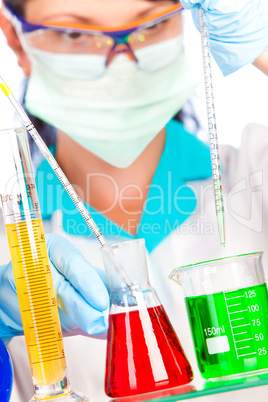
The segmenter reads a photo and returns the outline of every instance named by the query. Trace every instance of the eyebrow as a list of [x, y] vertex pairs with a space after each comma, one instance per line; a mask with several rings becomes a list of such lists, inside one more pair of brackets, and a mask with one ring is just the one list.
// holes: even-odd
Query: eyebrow
[[[95, 25], [95, 22], [93, 18], [87, 17], [76, 16], [72, 14], [72, 15], [69, 16], [75, 17], [80, 20], [80, 23], [88, 25]], [[180, 1], [178, 0], [146, 0], [146, 1], [151, 3], [155, 3], [155, 7], [158, 3], [162, 2], [161, 3], [165, 2], [170, 3], [172, 2], [174, 5], [180, 3]], [[143, 18], [145, 18], [153, 12], [154, 8], [142, 12], [137, 15], [137, 20], [139, 20]], [[50, 17], [49, 20], [53, 19], [53, 17]]]

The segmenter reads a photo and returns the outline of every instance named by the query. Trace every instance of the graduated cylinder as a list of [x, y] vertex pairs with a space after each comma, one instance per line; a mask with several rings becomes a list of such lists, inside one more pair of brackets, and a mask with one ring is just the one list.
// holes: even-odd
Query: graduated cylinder
[[[36, 394], [38, 396], [43, 388], [58, 383], [66, 382], [66, 391], [68, 392], [66, 376], [66, 363], [61, 329], [47, 250], [38, 199], [29, 150], [26, 132], [24, 128], [0, 131], [1, 146], [0, 155], [0, 191], [3, 211], [14, 274], [24, 332], [32, 376]], [[60, 388], [65, 388], [61, 384]]]

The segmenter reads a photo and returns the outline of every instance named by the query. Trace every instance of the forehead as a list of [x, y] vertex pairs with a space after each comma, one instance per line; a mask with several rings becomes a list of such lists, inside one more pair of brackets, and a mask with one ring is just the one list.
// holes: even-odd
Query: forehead
[[173, 0], [27, 0], [25, 6], [25, 18], [34, 23], [40, 23], [51, 20], [79, 20], [83, 22], [101, 25], [110, 25], [108, 26], [118, 25], [134, 21], [140, 18], [145, 17], [163, 10], [174, 4]]

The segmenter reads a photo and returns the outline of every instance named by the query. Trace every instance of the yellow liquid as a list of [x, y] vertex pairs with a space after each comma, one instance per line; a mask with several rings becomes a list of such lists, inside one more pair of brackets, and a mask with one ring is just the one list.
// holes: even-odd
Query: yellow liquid
[[27, 349], [34, 385], [39, 386], [44, 386], [58, 382], [65, 376], [66, 365], [63, 341], [52, 278], [45, 240], [42, 221], [41, 219], [37, 219], [24, 222], [6, 225], [7, 233], [19, 302], [23, 326]]

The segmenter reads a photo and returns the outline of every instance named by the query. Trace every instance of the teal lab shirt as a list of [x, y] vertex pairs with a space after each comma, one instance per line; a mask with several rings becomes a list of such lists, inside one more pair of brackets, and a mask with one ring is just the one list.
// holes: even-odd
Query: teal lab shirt
[[[118, 237], [122, 236], [129, 239], [144, 238], [149, 252], [153, 250], [160, 242], [187, 219], [194, 211], [198, 202], [197, 196], [191, 186], [191, 181], [206, 179], [212, 176], [209, 146], [193, 135], [186, 131], [180, 122], [172, 120], [166, 125], [166, 141], [164, 149], [150, 187], [143, 209], [136, 235], [134, 236], [89, 205], [85, 204], [87, 209], [104, 236]], [[56, 210], [62, 210], [62, 228], [71, 235], [93, 236], [89, 228], [46, 160], [43, 160], [36, 171], [36, 180], [39, 199], [43, 219], [49, 219]], [[55, 155], [55, 146], [51, 150]]]

